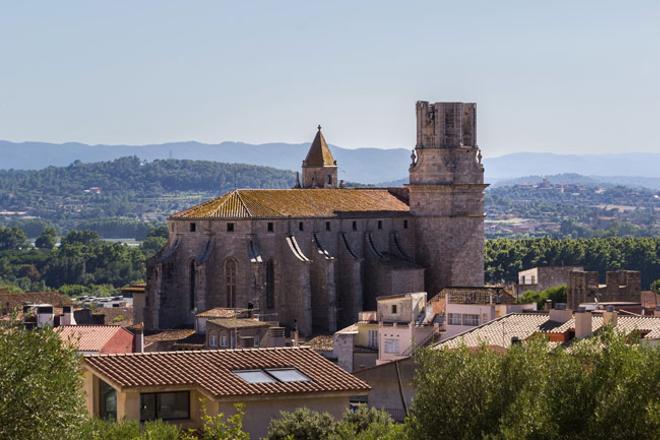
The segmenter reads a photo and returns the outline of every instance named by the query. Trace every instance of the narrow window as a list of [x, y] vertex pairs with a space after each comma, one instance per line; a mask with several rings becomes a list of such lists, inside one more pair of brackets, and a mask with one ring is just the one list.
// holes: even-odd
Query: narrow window
[[274, 230], [274, 224], [272, 222], [268, 222], [267, 225], [267, 232], [273, 232]]
[[196, 223], [191, 223], [190, 222], [189, 227], [190, 232], [195, 232], [196, 230]]
[[327, 183], [330, 185], [332, 185], [332, 175], [328, 175], [327, 178]]
[[195, 310], [196, 297], [195, 299], [196, 293], [196, 274], [195, 261], [193, 260], [190, 264], [189, 275], [190, 273], [189, 280], [190, 284], [189, 289], [189, 298], [190, 302], [189, 306], [190, 310]]
[[329, 221], [326, 221], [325, 226], [326, 231], [330, 231], [331, 229], [331, 225]]
[[232, 258], [226, 260], [225, 265], [225, 281], [226, 301], [227, 307], [232, 308], [236, 308], [236, 295], [237, 273], [237, 261]]
[[234, 230], [234, 223], [227, 223], [227, 232], [233, 232]]
[[382, 220], [378, 220], [377, 225], [377, 227], [380, 231], [382, 228]]
[[272, 260], [269, 260], [266, 265], [266, 307], [272, 310], [275, 306], [275, 294], [274, 283], [275, 279], [274, 268], [274, 264]]
[[298, 227], [299, 231], [303, 231], [304, 229], [304, 224], [303, 222], [299, 222]]
[[100, 406], [99, 404], [100, 411], [99, 415], [101, 419], [111, 421], [116, 421], [117, 417], [117, 397], [115, 389], [103, 381], [100, 381], [100, 385], [99, 389], [100, 393]]
[[397, 312], [397, 305], [392, 305], [391, 308], [391, 312], [392, 314], [396, 314]]
[[403, 225], [404, 229], [408, 229], [408, 220], [404, 220], [403, 223]]
[[357, 231], [358, 227], [357, 229], [357, 223], [358, 222], [354, 221], [352, 223], [352, 229], [353, 231]]

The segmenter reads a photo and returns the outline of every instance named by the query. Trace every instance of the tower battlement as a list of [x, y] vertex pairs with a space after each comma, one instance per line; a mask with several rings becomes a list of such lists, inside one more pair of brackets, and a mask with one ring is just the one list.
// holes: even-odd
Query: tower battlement
[[446, 102], [431, 103], [419, 100], [416, 104], [417, 128], [417, 141], [416, 148], [453, 148], [466, 146], [475, 148], [477, 144], [476, 129], [476, 103]]

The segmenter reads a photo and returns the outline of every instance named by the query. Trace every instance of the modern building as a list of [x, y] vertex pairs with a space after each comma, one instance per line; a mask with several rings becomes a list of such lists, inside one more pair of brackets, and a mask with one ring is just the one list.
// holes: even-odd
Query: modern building
[[451, 287], [442, 289], [438, 295], [431, 300], [431, 304], [442, 303], [443, 314], [441, 339], [446, 339], [497, 318], [513, 312], [536, 311], [537, 307], [536, 303], [524, 304], [516, 304], [514, 297], [504, 287]]
[[271, 419], [280, 417], [280, 411], [291, 411], [302, 406], [317, 411], [325, 411], [338, 418], [348, 409], [350, 400], [364, 398], [370, 389], [365, 382], [346, 372], [309, 348], [273, 348], [268, 349], [218, 350], [191, 351], [89, 356], [84, 358], [84, 385], [87, 409], [91, 416], [112, 420], [146, 421], [160, 419], [187, 428], [200, 428], [203, 414], [214, 416], [220, 413], [229, 416], [236, 412], [234, 405], [239, 403], [245, 405], [244, 428], [253, 438], [263, 438]]
[[428, 307], [426, 299], [426, 291], [396, 295], [382, 296], [378, 297], [377, 311], [373, 312], [363, 312], [359, 314], [359, 321], [335, 333], [334, 338], [334, 354], [337, 359], [338, 365], [350, 372], [408, 357], [419, 347], [431, 343], [440, 332], [440, 325], [432, 308]]
[[196, 312], [216, 307], [252, 308], [262, 314], [275, 314], [274, 320], [308, 338], [316, 331], [331, 333], [356, 321], [360, 311], [375, 309], [377, 296], [419, 291], [437, 292], [445, 286], [479, 286], [484, 284], [483, 256], [484, 234], [484, 171], [476, 135], [476, 105], [471, 103], [439, 103], [417, 102], [417, 139], [409, 170], [409, 184], [402, 188], [345, 188], [338, 181], [338, 166], [320, 128], [302, 165], [302, 181], [294, 189], [238, 189], [173, 215], [168, 220], [169, 237], [166, 246], [148, 262], [146, 298], [133, 303], [142, 305], [146, 329], [173, 328], [193, 324]]

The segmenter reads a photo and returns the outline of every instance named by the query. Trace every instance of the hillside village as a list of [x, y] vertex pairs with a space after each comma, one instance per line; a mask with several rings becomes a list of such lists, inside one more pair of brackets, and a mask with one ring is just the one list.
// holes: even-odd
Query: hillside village
[[[240, 417], [240, 430], [253, 438], [272, 437], [282, 411], [312, 410], [338, 420], [376, 410], [390, 435], [413, 420], [423, 420], [419, 405], [432, 385], [424, 381], [430, 366], [424, 358], [482, 351], [517, 356], [524, 347], [581, 352], [584, 343], [607, 344], [608, 338], [625, 337], [625, 346], [654, 350], [660, 338], [660, 294], [643, 285], [640, 271], [617, 267], [600, 274], [577, 266], [522, 267], [515, 283], [486, 284], [483, 244], [487, 233], [502, 233], [485, 219], [483, 167], [476, 139], [476, 105], [469, 103], [420, 102], [416, 103], [417, 145], [410, 161], [410, 184], [403, 188], [346, 187], [337, 177], [338, 163], [333, 157], [320, 126], [291, 188], [234, 190], [169, 215], [163, 246], [147, 259], [145, 281], [129, 284], [113, 297], [83, 295], [74, 299], [57, 292], [0, 293], [2, 320], [6, 334], [51, 332], [76, 355], [83, 375], [78, 384], [89, 417], [118, 423], [164, 421], [175, 429], [203, 433], [210, 417]], [[533, 187], [512, 187], [515, 203], [497, 203], [501, 217], [514, 217], [523, 208], [534, 218], [559, 199], [572, 198], [578, 207], [588, 199], [613, 218], [631, 202], [620, 188], [600, 189], [544, 183]], [[564, 224], [539, 225], [525, 233], [550, 233]], [[94, 237], [68, 237], [63, 246], [73, 248]], [[657, 202], [647, 204], [653, 221]], [[491, 191], [485, 198], [501, 197]], [[430, 428], [418, 425], [415, 432]]]

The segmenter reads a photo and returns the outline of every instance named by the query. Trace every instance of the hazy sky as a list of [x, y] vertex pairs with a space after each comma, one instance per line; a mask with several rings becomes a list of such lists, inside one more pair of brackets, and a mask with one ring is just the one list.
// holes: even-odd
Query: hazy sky
[[414, 104], [416, 100], [477, 101], [479, 142], [487, 157], [517, 151], [592, 153], [660, 150], [657, 132], [660, 121], [660, 1], [361, 1], [137, 1], [0, 1], [0, 140], [140, 144], [190, 140], [213, 143], [228, 140], [253, 142], [310, 142], [320, 122], [330, 143], [346, 147], [410, 147], [415, 143]]

